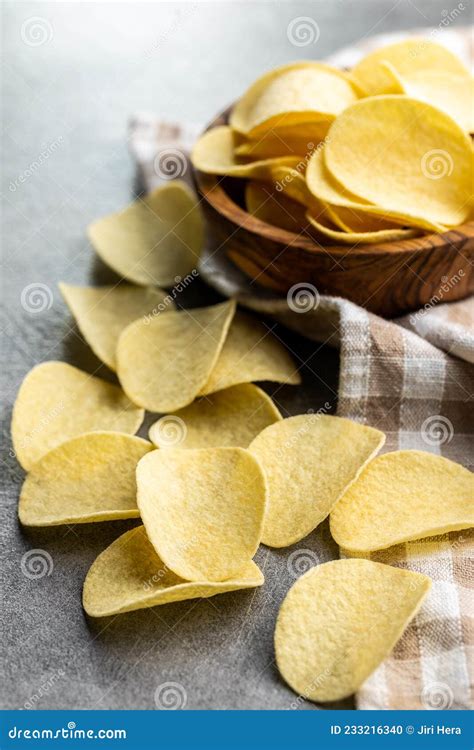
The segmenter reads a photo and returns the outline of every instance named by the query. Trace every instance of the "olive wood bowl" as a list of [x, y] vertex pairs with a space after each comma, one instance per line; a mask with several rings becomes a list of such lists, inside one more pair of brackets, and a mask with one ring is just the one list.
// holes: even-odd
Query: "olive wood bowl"
[[[319, 240], [308, 233], [296, 234], [263, 222], [247, 212], [243, 206], [244, 180], [211, 175], [194, 170], [194, 178], [207, 221], [207, 249], [211, 254], [223, 248], [227, 256], [253, 283], [285, 294], [295, 283], [305, 282], [315, 285], [321, 294], [342, 296], [379, 315], [390, 317], [412, 311], [441, 299], [445, 302], [462, 299], [474, 291], [474, 220], [442, 234], [426, 234], [412, 239], [374, 244], [341, 245]], [[229, 108], [205, 129], [228, 123]]]

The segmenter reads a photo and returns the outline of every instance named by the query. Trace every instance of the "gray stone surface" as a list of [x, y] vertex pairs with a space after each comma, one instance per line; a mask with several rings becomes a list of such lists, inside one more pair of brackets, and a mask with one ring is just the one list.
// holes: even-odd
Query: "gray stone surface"
[[[15, 513], [24, 474], [10, 454], [9, 429], [12, 405], [21, 380], [35, 363], [59, 358], [107, 378], [112, 377], [84, 345], [57, 291], [57, 282], [103, 283], [114, 278], [94, 257], [84, 231], [89, 221], [128, 202], [133, 192], [133, 167], [125, 146], [128, 115], [140, 110], [202, 123], [235, 98], [261, 70], [298, 58], [324, 56], [360, 37], [389, 30], [440, 23], [445, 0], [333, 2], [171, 3], [4, 3], [3, 247], [2, 258], [2, 475], [1, 508], [3, 621], [1, 703], [5, 708], [155, 708], [154, 691], [165, 682], [179, 683], [187, 708], [315, 708], [309, 703], [294, 704], [295, 697], [279, 678], [273, 661], [272, 638], [277, 609], [293, 579], [289, 552], [302, 551], [294, 564], [303, 564], [306, 557], [323, 561], [336, 555], [326, 525], [290, 550], [274, 551], [262, 548], [257, 557], [267, 577], [263, 589], [224, 595], [210, 600], [179, 603], [96, 622], [86, 619], [81, 607], [81, 587], [86, 571], [97, 554], [133, 523], [120, 522], [32, 531], [21, 530]], [[300, 388], [269, 387], [285, 415], [320, 408], [327, 401], [336, 408], [338, 354], [327, 346], [317, 346], [279, 329], [280, 334], [301, 364], [305, 384]], [[320, 39], [312, 48], [293, 46], [287, 38], [288, 22], [303, 15], [318, 20]], [[21, 559], [31, 549], [45, 550], [53, 560], [50, 575], [34, 580], [22, 574]], [[198, 281], [179, 302], [184, 305], [206, 304], [217, 296]], [[30, 290], [42, 284], [47, 308], [40, 312]]]

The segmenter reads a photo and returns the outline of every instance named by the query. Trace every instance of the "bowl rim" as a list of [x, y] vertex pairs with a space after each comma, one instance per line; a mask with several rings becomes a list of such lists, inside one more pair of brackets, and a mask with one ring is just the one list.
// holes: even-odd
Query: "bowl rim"
[[[353, 256], [379, 256], [384, 253], [395, 254], [405, 254], [422, 253], [444, 245], [458, 243], [464, 227], [474, 227], [474, 220], [442, 233], [426, 233], [414, 238], [380, 243], [352, 245], [346, 244], [321, 244], [315, 237], [305, 236], [275, 226], [258, 219], [235, 202], [224, 188], [223, 183], [225, 176], [208, 174], [195, 169], [191, 162], [192, 174], [199, 194], [217, 213], [222, 215], [236, 227], [236, 231], [241, 229], [286, 247], [299, 249], [315, 255], [330, 255], [345, 256], [349, 253]], [[233, 104], [227, 107], [203, 128], [203, 134], [212, 128], [228, 123], [228, 118]]]

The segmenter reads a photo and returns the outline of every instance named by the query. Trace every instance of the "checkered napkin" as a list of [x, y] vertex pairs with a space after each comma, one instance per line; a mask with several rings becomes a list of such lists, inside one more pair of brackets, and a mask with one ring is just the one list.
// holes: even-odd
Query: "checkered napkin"
[[[441, 287], [435, 304], [392, 322], [382, 319], [344, 299], [323, 297], [304, 314], [291, 309], [286, 300], [250, 286], [244, 275], [230, 263], [222, 251], [203, 258], [200, 270], [205, 280], [224, 295], [236, 297], [241, 304], [262, 314], [269, 315], [315, 341], [328, 343], [340, 348], [339, 415], [383, 430], [387, 436], [386, 451], [413, 448], [440, 454], [473, 469], [474, 451], [473, 371], [474, 354], [473, 299], [442, 305], [443, 291]], [[357, 706], [361, 709], [466, 709], [471, 707], [469, 666], [473, 663], [472, 541], [474, 535], [468, 530], [404, 544], [372, 555], [372, 559], [427, 574], [433, 581], [432, 589], [420, 612], [408, 628], [390, 656], [365, 683], [357, 695]], [[171, 173], [189, 179], [190, 172], [185, 155], [201, 128], [166, 123], [148, 115], [137, 115], [130, 123], [130, 142], [140, 178], [146, 190], [151, 190]], [[442, 31], [438, 29], [416, 32], [447, 44], [466, 60], [470, 59], [471, 35], [467, 29]], [[368, 39], [362, 44], [332, 56], [331, 63], [351, 66], [369, 50], [407, 35], [399, 34]]]

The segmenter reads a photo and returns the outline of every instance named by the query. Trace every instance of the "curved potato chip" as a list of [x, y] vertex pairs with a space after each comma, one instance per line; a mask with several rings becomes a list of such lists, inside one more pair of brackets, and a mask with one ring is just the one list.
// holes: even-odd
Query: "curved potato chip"
[[393, 70], [394, 74], [398, 79], [402, 92], [409, 96], [431, 104], [445, 112], [453, 118], [463, 130], [469, 133], [474, 132], [474, 81], [471, 75], [457, 75], [453, 73], [441, 70], [423, 70], [404, 76], [399, 75], [397, 71]]
[[274, 165], [271, 170], [271, 181], [274, 185], [276, 190], [296, 202], [306, 207], [315, 207], [320, 208], [321, 204], [312, 193], [307, 185], [305, 177], [296, 169], [283, 165]]
[[370, 244], [387, 242], [412, 238], [420, 234], [420, 230], [410, 229], [403, 229], [400, 227], [389, 229], [381, 229], [376, 231], [358, 232], [350, 232], [331, 228], [316, 220], [307, 212], [307, 219], [314, 228], [323, 235], [335, 241], [350, 244], [356, 244], [361, 243]]
[[333, 119], [308, 123], [286, 128], [278, 127], [254, 139], [246, 139], [234, 147], [234, 152], [237, 157], [264, 159], [282, 156], [297, 156], [302, 159], [315, 148], [326, 136]]
[[121, 334], [117, 349], [117, 373], [122, 386], [133, 402], [143, 406], [150, 411], [161, 412], [174, 411], [191, 403], [208, 381], [223, 346], [235, 309], [235, 302], [229, 301], [212, 306], [188, 310], [172, 311], [149, 320], [143, 319], [134, 322]]
[[28, 470], [45, 454], [62, 443], [85, 432], [111, 430], [133, 434], [139, 429], [144, 417], [144, 411], [133, 404], [119, 387], [104, 381], [63, 362], [51, 361], [36, 366], [27, 374], [19, 390], [13, 411], [12, 422], [12, 433], [13, 447], [20, 465]]
[[268, 496], [262, 538], [262, 542], [271, 547], [283, 547], [291, 545], [303, 538], [319, 525], [329, 514], [340, 497], [357, 478], [368, 461], [378, 452], [385, 440], [384, 434], [376, 429], [355, 423], [347, 419], [320, 414], [310, 414], [287, 418], [268, 427], [250, 444], [249, 450], [259, 461], [266, 475], [268, 484]]
[[98, 256], [120, 276], [139, 285], [158, 285], [166, 287], [175, 285], [177, 276], [186, 276], [196, 267], [204, 241], [204, 226], [200, 208], [196, 196], [182, 180], [175, 180], [158, 188], [148, 195], [139, 198], [123, 210], [101, 218], [88, 227], [88, 236]]
[[46, 454], [34, 465], [25, 480], [20, 494], [19, 517], [22, 524], [28, 526], [49, 526], [70, 523], [81, 523], [139, 517], [136, 501], [136, 483], [135, 474], [137, 463], [143, 456], [154, 448], [149, 442], [138, 437], [116, 432], [93, 432], [81, 435], [63, 443]]
[[335, 701], [349, 696], [355, 692], [391, 651], [420, 607], [431, 586], [431, 580], [425, 575], [365, 560], [339, 560], [326, 563], [313, 568], [296, 581], [283, 602], [278, 615], [274, 637], [277, 666], [283, 678], [296, 693], [308, 699], [320, 702]]
[[175, 304], [166, 292], [156, 287], [135, 287], [128, 285], [123, 285], [96, 287], [84, 287], [74, 286], [60, 282], [59, 288], [68, 306], [75, 318], [80, 331], [95, 354], [112, 370], [116, 370], [116, 349], [120, 334], [130, 323], [150, 313], [156, 314], [175, 309]]
[[217, 361], [199, 395], [206, 395], [241, 383], [257, 381], [269, 381], [296, 385], [302, 382], [296, 366], [287, 350], [266, 326], [251, 315], [238, 311], [235, 316], [230, 326], [228, 334]]
[[428, 39], [414, 37], [389, 45], [383, 46], [370, 53], [359, 62], [351, 71], [350, 77], [354, 80], [367, 96], [390, 93], [397, 93], [392, 76], [379, 63], [388, 62], [403, 76], [423, 70], [430, 70], [447, 72], [459, 75], [467, 75], [468, 71], [458, 57], [451, 52], [447, 48]]
[[331, 120], [358, 98], [353, 86], [343, 72], [328, 65], [312, 61], [303, 61], [279, 67], [268, 72], [255, 81], [236, 104], [229, 118], [229, 124], [237, 132], [251, 135], [274, 128], [291, 126], [321, 120]]
[[142, 525], [125, 533], [117, 539], [98, 556], [87, 573], [83, 590], [83, 607], [90, 617], [103, 617], [168, 603], [196, 598], [206, 598], [222, 593], [261, 586], [265, 579], [254, 561], [248, 561], [237, 575], [223, 582], [212, 582], [208, 581], [190, 582], [176, 576], [163, 562], [158, 556], [148, 538]]
[[415, 450], [407, 450], [387, 453], [377, 458], [368, 465], [355, 484], [345, 493], [332, 512], [330, 519], [331, 533], [338, 544], [351, 551], [366, 552], [382, 549], [404, 542], [471, 527], [474, 523], [474, 475], [464, 467], [443, 457]]
[[[445, 113], [429, 104], [405, 96], [387, 95], [362, 99], [344, 111], [332, 125], [324, 151], [325, 164], [332, 175], [353, 193], [389, 211], [395, 211], [411, 217], [414, 205], [418, 215], [430, 222], [456, 226], [467, 219], [471, 210], [472, 148], [468, 135]], [[379, 124], [374, 138], [374, 124]], [[415, 223], [410, 217], [408, 223]]]
[[296, 166], [301, 158], [297, 156], [286, 156], [272, 158], [245, 163], [240, 163], [235, 159], [234, 144], [234, 134], [229, 126], [218, 126], [204, 133], [198, 140], [192, 149], [191, 160], [195, 169], [209, 174], [226, 175], [236, 177], [251, 177], [257, 179], [265, 179], [269, 176], [271, 166], [275, 164], [286, 164], [290, 166]]
[[325, 204], [325, 212], [327, 216], [335, 226], [346, 232], [375, 232], [388, 229], [400, 229], [400, 222], [397, 223], [393, 220], [387, 219], [377, 216], [359, 212], [348, 208]]
[[148, 537], [161, 558], [171, 570], [187, 580], [202, 581], [221, 581], [238, 574], [255, 553], [260, 542], [266, 495], [265, 477], [257, 461], [249, 452], [241, 448], [212, 448], [208, 449], [154, 451], [140, 461], [137, 468], [137, 502]]
[[307, 186], [312, 195], [316, 198], [326, 207], [346, 208], [356, 221], [364, 221], [365, 217], [383, 220], [384, 218], [398, 224], [405, 225], [410, 224], [417, 227], [436, 232], [445, 231], [446, 227], [436, 222], [429, 221], [417, 215], [411, 215], [382, 208], [378, 205], [369, 203], [354, 194], [337, 182], [327, 169], [324, 162], [324, 154], [322, 149], [315, 151], [309, 161], [306, 171], [306, 178]]
[[283, 193], [272, 190], [271, 186], [263, 183], [249, 181], [246, 186], [245, 193], [245, 202], [247, 211], [262, 221], [295, 233], [301, 233], [308, 224], [306, 217], [306, 209], [299, 203], [288, 197]]
[[239, 447], [247, 448], [250, 443], [265, 427], [281, 419], [280, 413], [270, 397], [255, 385], [246, 383], [231, 387], [196, 401], [174, 414], [164, 416], [152, 425], [149, 432], [149, 438], [159, 448], [175, 447], [184, 448]]

